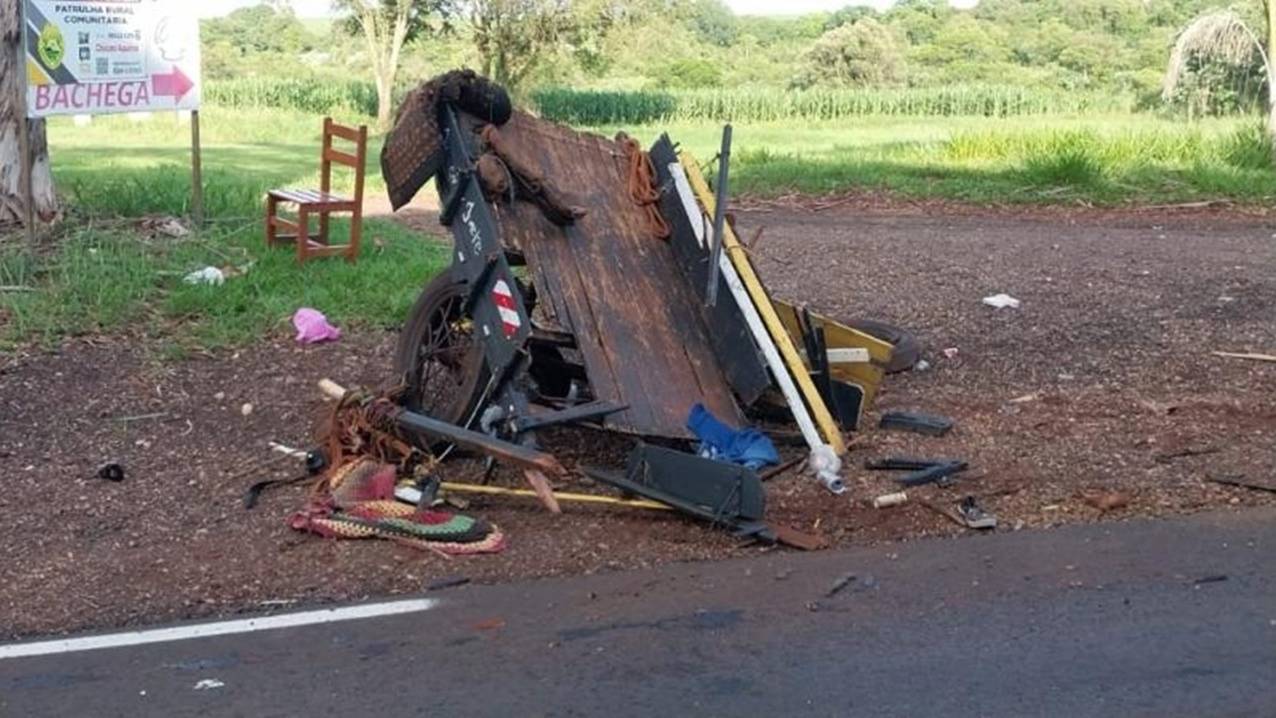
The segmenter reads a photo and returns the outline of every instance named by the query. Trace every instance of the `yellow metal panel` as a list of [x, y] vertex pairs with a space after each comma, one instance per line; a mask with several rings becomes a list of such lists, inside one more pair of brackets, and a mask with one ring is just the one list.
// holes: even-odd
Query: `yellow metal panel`
[[[828, 349], [845, 348], [862, 348], [869, 352], [871, 364], [836, 364], [832, 366], [832, 375], [836, 379], [860, 386], [865, 392], [865, 408], [872, 405], [885, 375], [884, 367], [889, 364], [893, 353], [893, 346], [819, 314], [811, 313], [813, 323], [824, 330]], [[802, 336], [796, 307], [780, 300], [773, 300], [778, 315], [795, 342]]]
[[[728, 224], [723, 233], [723, 247], [737, 271], [801, 392], [816, 424], [828, 443], [839, 456], [845, 454], [846, 447], [839, 428], [814, 384], [789, 332], [784, 325], [733, 230]], [[716, 201], [693, 156], [684, 151], [679, 157], [692, 186], [707, 214], [711, 216], [715, 213]]]

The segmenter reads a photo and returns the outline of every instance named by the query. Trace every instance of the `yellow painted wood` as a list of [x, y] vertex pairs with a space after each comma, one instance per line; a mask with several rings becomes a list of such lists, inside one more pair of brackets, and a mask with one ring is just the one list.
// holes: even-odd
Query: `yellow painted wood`
[[[865, 408], [872, 405], [884, 379], [885, 373], [884, 367], [889, 364], [893, 353], [893, 346], [819, 314], [811, 313], [813, 323], [824, 330], [828, 349], [845, 348], [860, 348], [869, 351], [871, 364], [836, 364], [831, 367], [833, 378], [862, 387], [865, 394]], [[775, 307], [783, 323], [795, 342], [799, 341], [802, 335], [796, 307], [780, 300], [773, 300]]]
[[[737, 271], [801, 393], [817, 426], [827, 442], [839, 456], [846, 453], [846, 447], [840, 429], [815, 385], [803, 360], [732, 228], [727, 224], [722, 239], [724, 249]], [[683, 151], [679, 157], [694, 191], [709, 216], [715, 215], [716, 200], [699, 168], [699, 164], [690, 153]]]

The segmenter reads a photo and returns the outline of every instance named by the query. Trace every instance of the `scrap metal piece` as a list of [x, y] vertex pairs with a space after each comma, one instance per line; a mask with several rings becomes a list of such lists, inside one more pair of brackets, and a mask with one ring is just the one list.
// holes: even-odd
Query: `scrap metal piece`
[[519, 434], [545, 427], [577, 423], [594, 419], [600, 419], [627, 410], [629, 406], [602, 401], [594, 401], [557, 411], [536, 415], [514, 418], [511, 423], [514, 431]]
[[943, 417], [911, 412], [893, 412], [883, 415], [880, 425], [881, 429], [890, 430], [906, 431], [936, 437], [942, 437], [951, 431], [955, 424], [953, 420]]
[[708, 282], [706, 292], [706, 304], [711, 307], [717, 303], [718, 291], [719, 265], [723, 250], [724, 243], [725, 211], [728, 194], [728, 182], [733, 129], [728, 123], [723, 129], [722, 142], [719, 157], [719, 171], [717, 184], [713, 226], [714, 230], [711, 240]]

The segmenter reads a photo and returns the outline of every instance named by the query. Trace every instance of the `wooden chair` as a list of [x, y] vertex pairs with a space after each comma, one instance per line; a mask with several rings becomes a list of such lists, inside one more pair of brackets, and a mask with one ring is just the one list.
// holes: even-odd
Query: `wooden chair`
[[[347, 261], [353, 263], [357, 261], [362, 233], [362, 208], [367, 147], [367, 127], [352, 128], [337, 124], [329, 117], [324, 120], [320, 189], [279, 189], [268, 192], [266, 207], [266, 235], [268, 246], [290, 242], [296, 245], [298, 262], [303, 263], [311, 258], [344, 255]], [[354, 198], [347, 198], [330, 193], [333, 163], [351, 168], [355, 174]], [[349, 244], [330, 245], [330, 215], [351, 214]], [[295, 222], [278, 215], [280, 204], [296, 205], [297, 215]], [[334, 148], [334, 138], [354, 143], [354, 154]], [[311, 235], [310, 220], [312, 216], [318, 216], [318, 236]]]

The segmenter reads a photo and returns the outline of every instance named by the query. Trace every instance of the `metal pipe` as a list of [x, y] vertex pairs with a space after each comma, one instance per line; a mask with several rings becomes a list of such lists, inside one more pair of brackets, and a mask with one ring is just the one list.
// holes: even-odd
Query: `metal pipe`
[[716, 192], [713, 231], [711, 239], [708, 285], [706, 291], [706, 305], [712, 307], [716, 305], [719, 281], [720, 265], [724, 243], [725, 213], [728, 191], [729, 169], [733, 130], [731, 124], [724, 125], [722, 143], [719, 158], [719, 171]]

